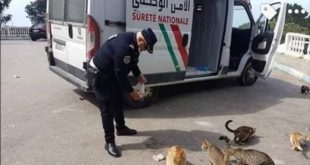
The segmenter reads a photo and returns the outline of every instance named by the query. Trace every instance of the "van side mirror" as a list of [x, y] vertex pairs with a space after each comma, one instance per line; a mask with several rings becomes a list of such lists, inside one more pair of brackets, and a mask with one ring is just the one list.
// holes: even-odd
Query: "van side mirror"
[[188, 43], [189, 35], [187, 34], [183, 34], [182, 39], [182, 46], [185, 47], [186, 47]]
[[254, 37], [252, 44], [252, 46], [251, 48], [254, 53], [261, 54], [267, 54], [269, 51], [271, 47], [272, 42], [274, 34], [274, 33], [270, 31], [266, 31], [266, 32], [260, 34]]

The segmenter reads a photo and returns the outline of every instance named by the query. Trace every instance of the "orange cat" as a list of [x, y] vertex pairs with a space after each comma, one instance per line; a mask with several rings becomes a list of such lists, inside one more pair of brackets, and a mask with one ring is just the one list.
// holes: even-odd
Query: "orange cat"
[[290, 141], [293, 146], [292, 149], [296, 151], [303, 151], [303, 150], [302, 146], [306, 144], [308, 143], [306, 142], [310, 142], [310, 136], [305, 135], [299, 132], [295, 132], [291, 134], [290, 137]]
[[186, 154], [184, 150], [179, 146], [173, 146], [168, 149], [168, 151], [166, 161], [166, 165], [186, 165]]

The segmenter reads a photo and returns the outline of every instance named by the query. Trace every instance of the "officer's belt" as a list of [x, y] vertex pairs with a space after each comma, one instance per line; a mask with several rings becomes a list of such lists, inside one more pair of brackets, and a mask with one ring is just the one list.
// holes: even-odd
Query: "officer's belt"
[[90, 65], [93, 69], [94, 68], [98, 69], [95, 65], [93, 61], [93, 57], [90, 61]]

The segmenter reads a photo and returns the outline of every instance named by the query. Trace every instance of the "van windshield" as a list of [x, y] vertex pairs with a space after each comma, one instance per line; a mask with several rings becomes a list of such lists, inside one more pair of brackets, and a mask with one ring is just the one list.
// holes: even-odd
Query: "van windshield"
[[86, 0], [66, 0], [65, 9], [65, 21], [67, 22], [71, 22], [84, 23], [85, 8], [86, 4]]
[[49, 18], [50, 20], [63, 21], [64, 15], [64, 0], [49, 0]]

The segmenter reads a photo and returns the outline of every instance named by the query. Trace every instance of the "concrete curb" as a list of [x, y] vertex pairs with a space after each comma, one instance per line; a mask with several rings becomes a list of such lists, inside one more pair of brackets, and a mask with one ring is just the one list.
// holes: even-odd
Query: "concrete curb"
[[297, 78], [298, 79], [307, 83], [310, 84], [310, 76], [295, 69], [279, 63], [275, 62], [273, 68], [284, 72]]

